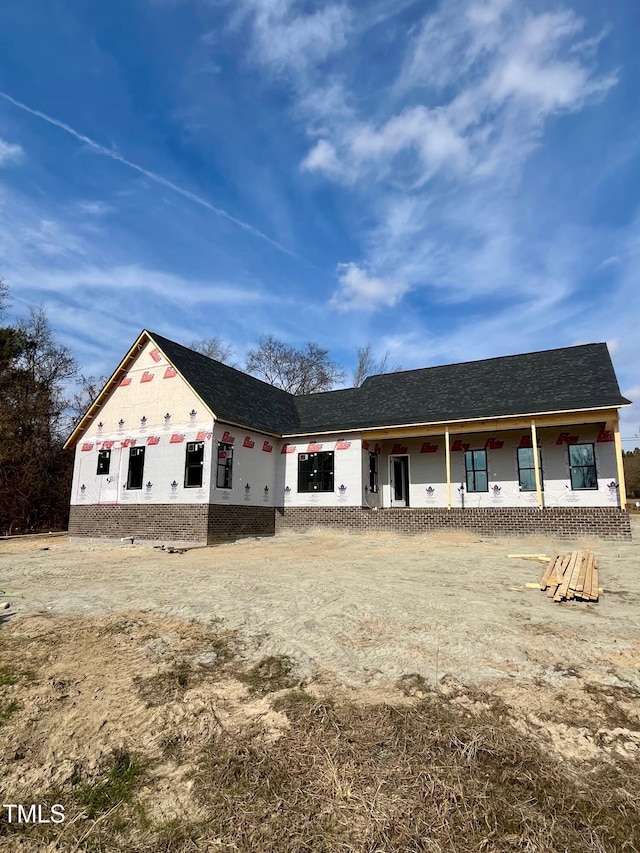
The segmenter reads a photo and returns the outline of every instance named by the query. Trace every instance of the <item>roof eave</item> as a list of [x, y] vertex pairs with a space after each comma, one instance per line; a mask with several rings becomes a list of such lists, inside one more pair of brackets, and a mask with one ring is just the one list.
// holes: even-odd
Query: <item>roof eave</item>
[[478, 417], [394, 424], [374, 424], [352, 427], [345, 429], [335, 428], [324, 430], [307, 430], [303, 432], [289, 433], [283, 433], [282, 437], [286, 439], [300, 436], [317, 435], [342, 434], [378, 430], [390, 430], [422, 427], [429, 428], [464, 423], [514, 419], [519, 418], [538, 417], [562, 414], [567, 414], [624, 408], [633, 405], [629, 400], [625, 403], [615, 403], [593, 407], [559, 410], [538, 411], [517, 413], [505, 415], [486, 415]]

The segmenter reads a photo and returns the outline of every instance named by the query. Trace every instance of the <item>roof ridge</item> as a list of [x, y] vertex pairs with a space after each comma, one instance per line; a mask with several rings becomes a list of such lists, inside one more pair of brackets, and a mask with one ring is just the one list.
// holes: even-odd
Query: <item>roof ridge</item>
[[607, 342], [589, 342], [591, 343], [579, 344], [563, 347], [558, 347], [499, 356], [492, 356], [480, 359], [469, 359], [464, 361], [448, 362], [443, 364], [431, 365], [423, 367], [385, 373], [372, 374], [364, 380], [363, 385], [371, 379], [383, 376], [398, 376], [403, 374], [414, 373], [441, 368], [462, 366], [468, 364], [477, 364], [492, 361], [502, 361], [547, 353], [554, 353], [590, 347], [604, 347], [608, 350]]

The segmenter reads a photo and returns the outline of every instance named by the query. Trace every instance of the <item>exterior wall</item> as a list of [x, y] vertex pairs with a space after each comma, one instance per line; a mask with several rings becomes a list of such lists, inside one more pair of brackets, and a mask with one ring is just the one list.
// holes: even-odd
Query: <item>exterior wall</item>
[[114, 538], [132, 537], [137, 541], [151, 541], [181, 544], [209, 544], [246, 535], [273, 535], [275, 531], [275, 510], [270, 507], [220, 506], [172, 504], [152, 504], [148, 505], [101, 505], [71, 506], [69, 533], [72, 537]]
[[355, 507], [286, 507], [276, 510], [276, 532], [287, 529], [304, 530], [313, 527], [346, 528], [362, 532], [392, 531], [397, 533], [422, 534], [441, 529], [468, 530], [478, 535], [520, 537], [531, 535], [550, 535], [560, 538], [574, 538], [580, 536], [593, 536], [616, 540], [631, 540], [629, 514], [624, 510], [607, 507], [570, 507], [542, 509], [503, 507], [496, 508], [408, 509], [383, 509], [378, 511]]
[[[618, 506], [617, 473], [614, 442], [602, 439], [604, 434], [598, 425], [582, 425], [563, 428], [556, 427], [538, 430], [538, 437], [542, 460], [544, 507], [599, 506]], [[537, 507], [536, 491], [520, 491], [518, 478], [517, 449], [522, 439], [531, 439], [527, 430], [457, 435], [451, 434], [451, 485], [452, 506], [462, 508]], [[389, 456], [403, 452], [409, 455], [410, 507], [447, 507], [444, 436], [433, 436], [428, 439], [415, 439], [383, 441], [380, 465], [380, 475], [383, 506], [390, 507]], [[594, 443], [598, 483], [597, 490], [571, 490], [567, 437], [574, 443]], [[465, 449], [481, 449], [487, 448], [489, 491], [470, 493], [465, 489]]]
[[238, 506], [210, 505], [208, 509], [208, 544], [244, 536], [266, 536], [275, 534], [275, 508], [267, 506]]
[[[204, 504], [208, 503], [212, 462], [211, 440], [214, 424], [211, 414], [156, 348], [150, 342], [142, 350], [127, 375], [102, 406], [98, 414], [82, 435], [76, 447], [71, 499], [71, 505], [158, 504]], [[203, 486], [197, 489], [184, 487], [186, 443], [197, 440], [205, 442]], [[131, 446], [145, 446], [143, 489], [126, 490], [129, 455]], [[111, 448], [111, 463], [108, 475], [97, 475], [98, 451]]]
[[[361, 506], [363, 497], [363, 461], [362, 444], [359, 436], [349, 436], [345, 439], [338, 434], [331, 436], [323, 436], [318, 441], [312, 436], [281, 443], [280, 447], [279, 498], [276, 505], [293, 506]], [[298, 493], [298, 454], [310, 452], [310, 446], [323, 451], [334, 451], [334, 492]]]
[[69, 535], [75, 537], [113, 538], [132, 537], [136, 540], [149, 541], [191, 543], [205, 544], [208, 539], [208, 505], [152, 504], [142, 505], [73, 505], [70, 510]]
[[[268, 435], [216, 422], [213, 433], [210, 487], [207, 497], [211, 504], [272, 507], [278, 502], [282, 503], [282, 490], [277, 488], [277, 471], [281, 441]], [[232, 489], [217, 488], [216, 483], [218, 444], [222, 440], [233, 445]]]

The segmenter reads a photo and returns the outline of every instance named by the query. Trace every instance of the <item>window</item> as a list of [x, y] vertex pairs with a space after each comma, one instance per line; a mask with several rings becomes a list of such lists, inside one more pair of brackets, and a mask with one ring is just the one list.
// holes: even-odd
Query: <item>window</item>
[[216, 484], [217, 488], [232, 489], [233, 444], [218, 442], [218, 449], [217, 472]]
[[378, 455], [373, 452], [369, 452], [369, 491], [372, 493], [378, 493]]
[[111, 450], [101, 450], [98, 454], [97, 471], [97, 475], [105, 475], [109, 474], [110, 468], [110, 462]]
[[333, 450], [313, 453], [303, 453], [298, 455], [298, 492], [333, 491], [334, 487], [334, 455]]
[[131, 447], [129, 454], [129, 461], [127, 483], [127, 490], [142, 489], [143, 481], [143, 475], [145, 451], [145, 447]]
[[595, 452], [593, 444], [577, 444], [568, 446], [571, 484], [573, 490], [592, 489], [598, 489], [595, 459]]
[[[523, 491], [536, 491], [533, 448], [517, 448], [517, 457], [519, 480], [520, 489]], [[539, 467], [540, 473], [541, 488], [543, 488], [542, 463], [540, 450], [538, 450]]]
[[488, 491], [487, 454], [485, 450], [472, 450], [465, 453], [466, 487], [468, 492], [484, 492]]
[[186, 448], [185, 472], [184, 483], [185, 488], [196, 487], [201, 487], [203, 483], [204, 442], [188, 442]]

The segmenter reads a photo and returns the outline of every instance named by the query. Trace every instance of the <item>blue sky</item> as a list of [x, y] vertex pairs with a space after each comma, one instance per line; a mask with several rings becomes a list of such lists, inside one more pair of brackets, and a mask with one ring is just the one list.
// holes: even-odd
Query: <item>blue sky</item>
[[[74, 352], [85, 374], [111, 373], [143, 326], [182, 342], [217, 335], [233, 345], [238, 365], [261, 334], [270, 333], [299, 347], [314, 340], [350, 371], [357, 348], [369, 342], [407, 368], [607, 340], [624, 394], [640, 402], [640, 51], [640, 7], [635, 1], [445, 0], [304, 3], [284, 0], [115, 0], [107, 4], [74, 0], [11, 1], [0, 5], [0, 272], [12, 290], [14, 315], [30, 304], [45, 306], [55, 331]], [[632, 438], [640, 428], [640, 404], [623, 413], [623, 435]]]

